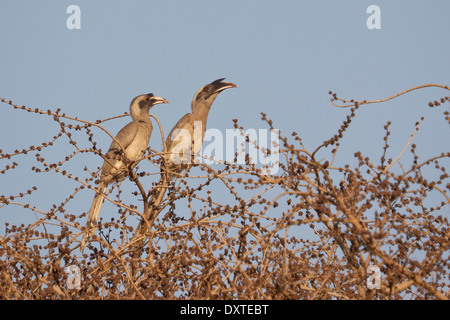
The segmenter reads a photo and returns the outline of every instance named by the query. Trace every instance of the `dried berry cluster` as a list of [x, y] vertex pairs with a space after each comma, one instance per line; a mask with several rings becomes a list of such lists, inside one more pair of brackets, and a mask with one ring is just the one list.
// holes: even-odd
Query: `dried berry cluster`
[[[0, 213], [18, 210], [26, 213], [30, 222], [19, 224], [7, 222], [0, 234], [0, 299], [284, 299], [449, 299], [450, 283], [450, 231], [448, 217], [450, 202], [450, 177], [446, 170], [450, 159], [450, 153], [445, 151], [421, 161], [417, 154], [417, 146], [410, 141], [398, 158], [388, 158], [391, 122], [386, 123], [382, 158], [374, 161], [360, 152], [354, 153], [355, 165], [337, 166], [334, 160], [346, 130], [356, 118], [357, 109], [368, 102], [345, 101], [332, 94], [333, 101], [340, 101], [353, 108], [338, 132], [311, 152], [307, 150], [296, 132], [289, 138], [280, 134], [280, 169], [277, 175], [267, 175], [246, 157], [246, 164], [223, 163], [212, 166], [200, 164], [188, 169], [184, 176], [167, 185], [163, 198], [155, 202], [159, 177], [160, 155], [150, 148], [147, 159], [131, 174], [130, 183], [112, 187], [108, 192], [98, 231], [82, 256], [78, 249], [90, 202], [84, 202], [85, 212], [78, 212], [83, 191], [94, 196], [99, 169], [87, 164], [104, 155], [96, 144], [99, 129], [111, 136], [101, 125], [102, 121], [88, 122], [56, 112], [22, 107], [0, 98], [2, 102], [17, 109], [36, 113], [36, 119], [47, 116], [58, 125], [58, 131], [50, 141], [10, 152], [0, 151], [1, 175], [13, 177], [19, 168], [32, 162], [31, 175], [60, 178], [58, 188], [69, 191], [66, 196], [55, 196], [48, 207], [33, 197], [44, 185], [29, 185], [28, 179], [22, 182], [23, 192], [0, 194]], [[369, 265], [380, 268], [380, 286], [377, 290], [367, 286]], [[63, 268], [73, 265], [80, 268], [80, 289], [70, 287], [69, 275]], [[145, 217], [154, 217], [145, 234], [136, 233], [137, 225]], [[400, 170], [396, 165], [405, 154], [411, 154], [411, 162], [403, 161]], [[53, 150], [65, 145], [67, 153], [60, 158]], [[263, 113], [262, 120], [273, 130], [273, 123]], [[144, 243], [145, 248], [136, 255], [136, 243]], [[245, 132], [234, 119], [235, 127]]]

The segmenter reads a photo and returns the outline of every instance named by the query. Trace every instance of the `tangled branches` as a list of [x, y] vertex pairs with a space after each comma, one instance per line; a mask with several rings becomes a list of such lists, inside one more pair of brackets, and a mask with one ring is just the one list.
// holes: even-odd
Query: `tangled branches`
[[[450, 199], [450, 179], [445, 167], [449, 164], [450, 152], [445, 151], [421, 160], [417, 154], [417, 147], [412, 141], [423, 120], [418, 121], [406, 146], [393, 158], [388, 157], [391, 122], [386, 123], [382, 155], [377, 162], [359, 152], [354, 153], [355, 164], [335, 165], [341, 141], [362, 105], [379, 101], [347, 101], [330, 92], [333, 104], [352, 109], [336, 134], [312, 151], [308, 150], [295, 132], [291, 138], [279, 134], [279, 169], [277, 174], [269, 175], [253, 163], [248, 155], [236, 152], [235, 158], [243, 157], [243, 162], [222, 162], [211, 165], [203, 163], [193, 165], [183, 175], [166, 186], [167, 191], [157, 204], [157, 213], [146, 235], [136, 233], [137, 226], [152, 208], [148, 201], [161, 185], [157, 185], [162, 160], [161, 153], [150, 148], [146, 158], [135, 171], [130, 172], [130, 180], [111, 187], [107, 194], [97, 233], [82, 256], [78, 249], [98, 172], [91, 164], [94, 158], [104, 156], [98, 146], [96, 133], [103, 132], [114, 138], [101, 124], [105, 121], [91, 122], [68, 116], [61, 112], [20, 106], [0, 98], [9, 107], [49, 117], [59, 128], [54, 137], [38, 145], [12, 151], [0, 151], [1, 175], [14, 178], [21, 167], [28, 166], [30, 175], [52, 180], [66, 195], [55, 192], [48, 200], [52, 204], [47, 208], [40, 192], [46, 185], [28, 185], [33, 179], [22, 180], [20, 192], [4, 187], [0, 199], [0, 213], [6, 216], [19, 215], [25, 223], [6, 222], [0, 238], [0, 298], [5, 299], [181, 299], [449, 299], [449, 256], [450, 232], [448, 218]], [[67, 265], [79, 268], [79, 287], [70, 287], [71, 275], [65, 272]], [[368, 286], [373, 265], [379, 269], [379, 287]], [[234, 127], [246, 137], [246, 143], [262, 149], [235, 120]], [[133, 245], [145, 240], [145, 250], [136, 257]], [[264, 113], [261, 118], [268, 128], [275, 129], [272, 121]], [[435, 106], [448, 102], [448, 96], [429, 104]], [[411, 163], [403, 162], [399, 171], [399, 160], [411, 154]], [[449, 112], [444, 111], [445, 119], [450, 123]]]

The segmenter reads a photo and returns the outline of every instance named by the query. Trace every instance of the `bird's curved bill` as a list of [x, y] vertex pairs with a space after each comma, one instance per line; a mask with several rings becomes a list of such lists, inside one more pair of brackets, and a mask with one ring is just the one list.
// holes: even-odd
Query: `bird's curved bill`
[[224, 78], [220, 79], [219, 79], [211, 83], [217, 88], [215, 88], [215, 92], [220, 92], [226, 89], [231, 88], [237, 88], [237, 85], [231, 82], [223, 82]]
[[169, 103], [169, 101], [163, 98], [160, 97], [156, 97], [156, 96], [152, 98], [154, 100], [154, 104]]

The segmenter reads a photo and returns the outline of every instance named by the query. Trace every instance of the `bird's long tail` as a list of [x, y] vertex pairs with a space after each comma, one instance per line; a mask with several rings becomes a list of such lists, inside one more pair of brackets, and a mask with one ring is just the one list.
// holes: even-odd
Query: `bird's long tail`
[[81, 252], [83, 252], [88, 241], [91, 236], [95, 231], [95, 227], [97, 224], [99, 218], [99, 214], [103, 203], [104, 198], [104, 194], [108, 185], [101, 181], [98, 187], [98, 191], [93, 199], [88, 218], [82, 241], [80, 247]]
[[161, 178], [157, 186], [159, 186], [158, 187], [154, 189], [151, 196], [149, 200], [149, 211], [145, 217], [146, 218], [141, 220], [137, 230], [137, 234], [143, 233], [143, 229], [146, 229], [146, 220], [153, 220], [153, 218], [157, 218], [155, 216], [158, 212], [158, 208], [161, 202], [162, 201], [167, 188], [168, 187], [164, 186], [165, 180], [162, 176]]
[[[149, 210], [144, 217], [140, 222], [137, 228], [135, 238], [137, 238], [136, 242], [133, 247], [133, 258], [137, 258], [140, 256], [143, 249], [145, 245], [146, 237], [144, 235], [146, 231], [153, 223], [159, 213], [161, 209], [159, 208], [164, 197], [167, 187], [168, 181], [162, 170], [160, 180], [157, 186], [153, 191], [150, 199], [149, 200]], [[172, 178], [176, 176], [170, 177]]]

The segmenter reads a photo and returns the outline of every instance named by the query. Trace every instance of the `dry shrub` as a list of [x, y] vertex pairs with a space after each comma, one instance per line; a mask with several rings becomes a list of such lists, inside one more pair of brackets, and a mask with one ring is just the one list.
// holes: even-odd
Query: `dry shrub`
[[[150, 149], [147, 157], [131, 175], [130, 182], [110, 187], [96, 235], [83, 255], [78, 249], [90, 202], [78, 203], [82, 193], [87, 192], [93, 197], [99, 170], [85, 164], [104, 154], [96, 145], [95, 130], [107, 131], [101, 125], [103, 121], [91, 122], [78, 119], [57, 111], [34, 109], [1, 99], [3, 103], [17, 110], [35, 113], [36, 122], [45, 115], [58, 124], [59, 131], [50, 141], [11, 152], [0, 151], [1, 174], [14, 177], [16, 169], [33, 161], [31, 174], [51, 179], [56, 175], [72, 190], [68, 196], [50, 198], [51, 206], [47, 210], [40, 200], [32, 197], [41, 186], [29, 185], [28, 179], [21, 182], [23, 192], [0, 195], [0, 206], [2, 214], [20, 208], [33, 215], [33, 222], [26, 224], [6, 223], [0, 239], [0, 298], [5, 299], [449, 299], [449, 176], [446, 170], [450, 156], [448, 150], [419, 161], [412, 139], [420, 124], [419, 120], [409, 142], [396, 159], [388, 158], [390, 122], [385, 125], [383, 156], [375, 162], [359, 152], [355, 153], [356, 165], [335, 166], [334, 161], [345, 132], [363, 105], [388, 100], [410, 91], [430, 86], [449, 87], [425, 84], [380, 101], [345, 101], [330, 92], [333, 105], [350, 108], [350, 112], [336, 134], [312, 151], [305, 148], [300, 137], [295, 132], [289, 138], [280, 134], [280, 169], [276, 175], [267, 175], [246, 157], [245, 164], [223, 163], [212, 166], [201, 164], [193, 166], [174, 182], [158, 185], [162, 154]], [[72, 287], [64, 268], [72, 265], [79, 268], [80, 289]], [[380, 288], [370, 288], [368, 283], [370, 265], [379, 268]], [[54, 149], [60, 150], [62, 144], [68, 149], [66, 155], [53, 162]], [[394, 168], [407, 152], [412, 161], [402, 163], [402, 171]], [[138, 221], [148, 222], [144, 233], [136, 232]], [[269, 129], [275, 127], [264, 113], [261, 118]], [[448, 96], [429, 104], [433, 106], [448, 103]], [[154, 198], [161, 188], [165, 189], [164, 197], [156, 202]], [[73, 208], [73, 203], [86, 208], [82, 215]], [[144, 251], [136, 251], [136, 243], [142, 243]], [[450, 118], [447, 110], [444, 115], [450, 125]], [[235, 128], [246, 131], [235, 121]]]

